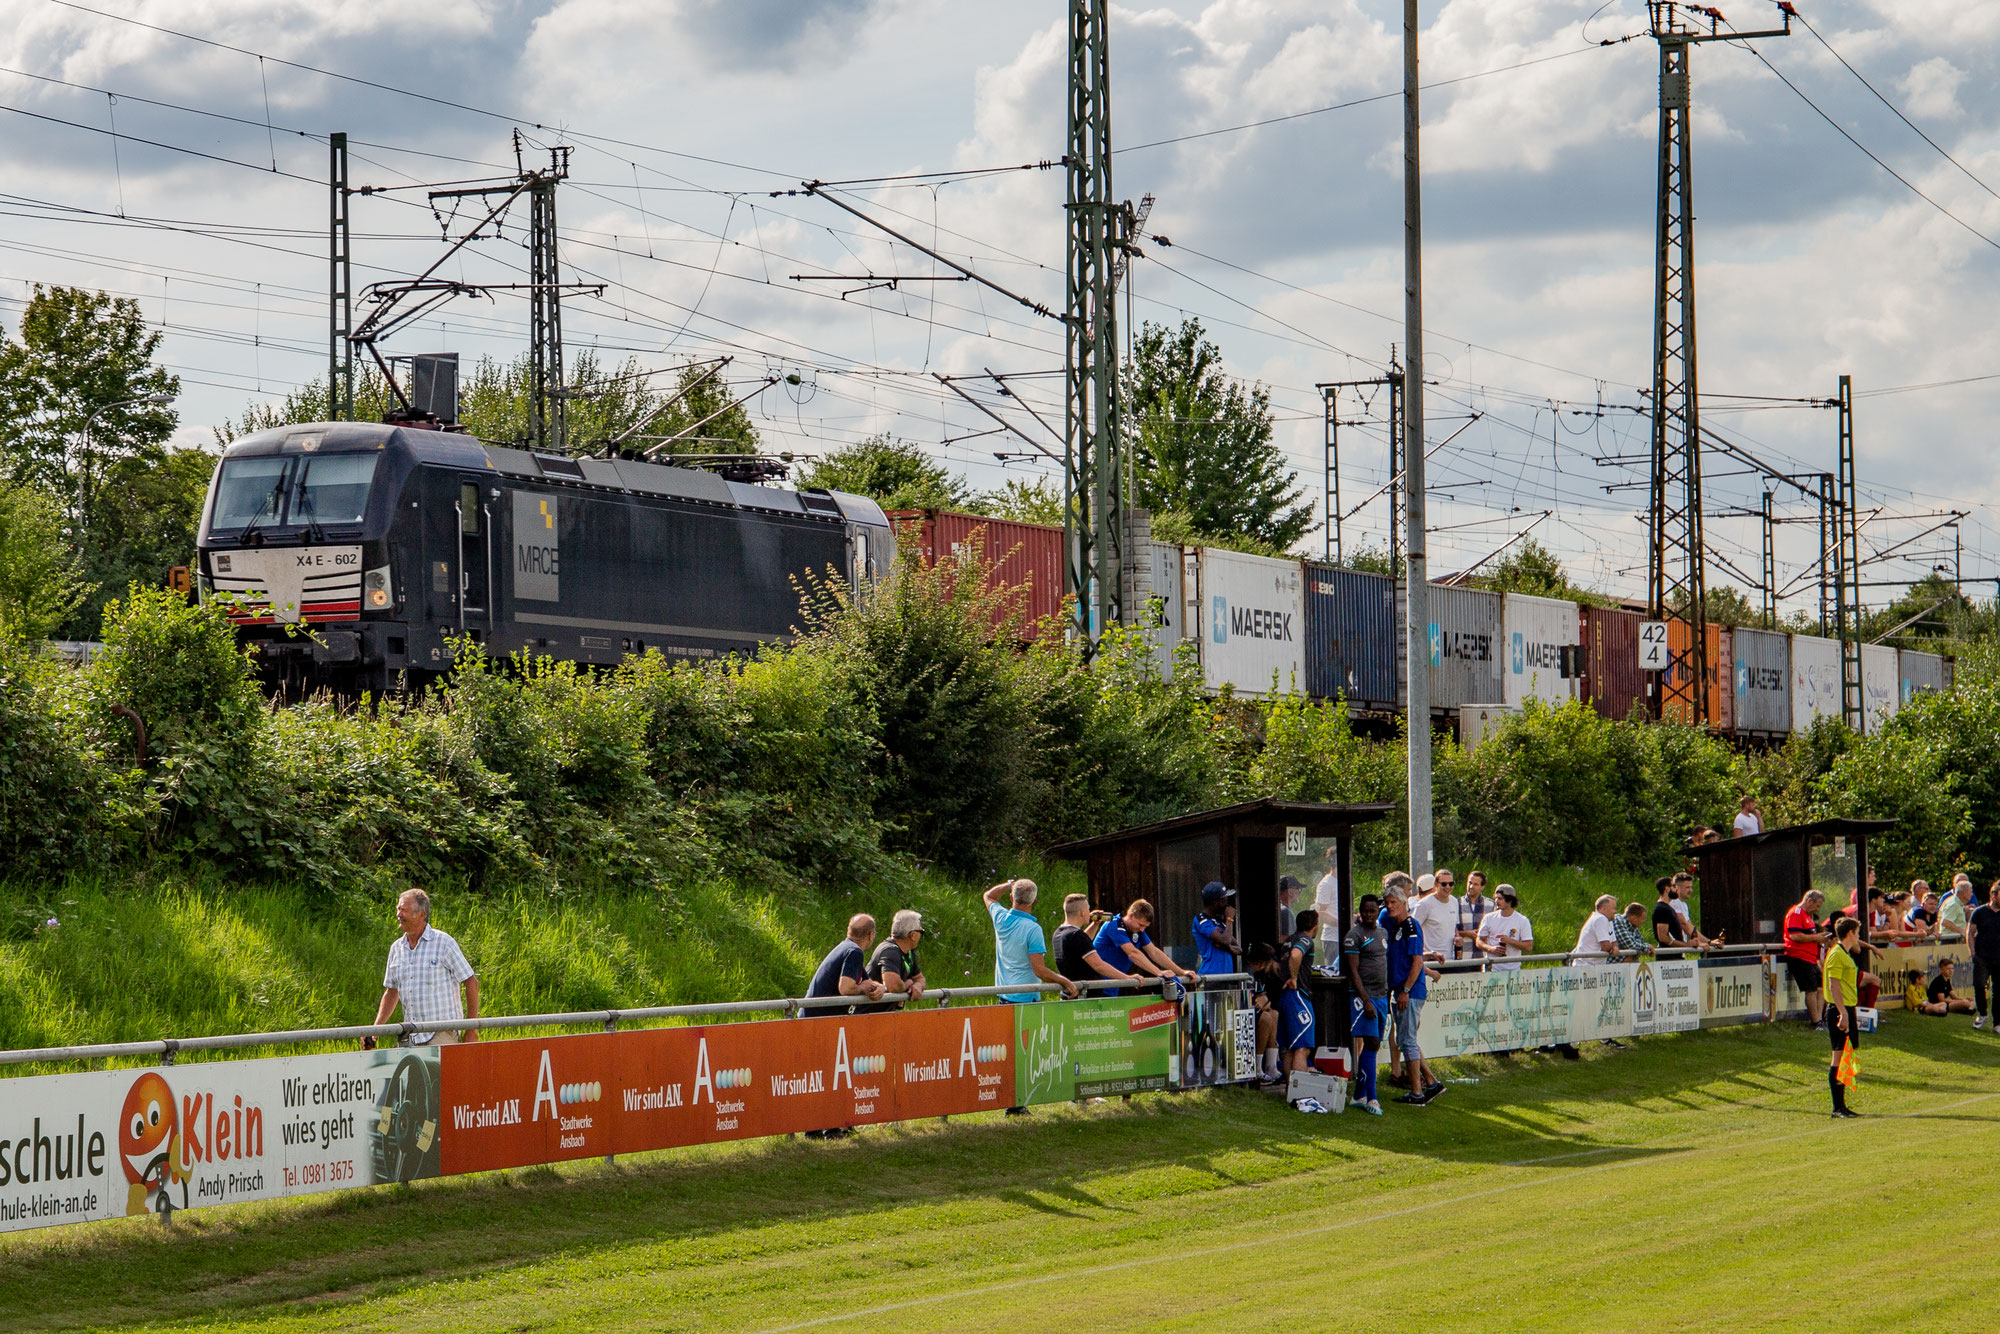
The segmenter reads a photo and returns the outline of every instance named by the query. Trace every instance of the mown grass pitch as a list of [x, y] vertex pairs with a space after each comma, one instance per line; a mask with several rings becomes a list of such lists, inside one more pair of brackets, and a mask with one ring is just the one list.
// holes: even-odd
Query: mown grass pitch
[[1989, 1166], [2000, 1119], [2000, 1038], [1951, 1022], [1896, 1013], [1863, 1049], [1858, 1122], [1828, 1120], [1824, 1037], [1790, 1024], [1649, 1039], [1572, 1064], [1537, 1055], [1459, 1062], [1449, 1073], [1463, 1078], [1431, 1108], [1308, 1118], [1258, 1093], [1230, 1091], [872, 1131], [846, 1142], [775, 1141], [187, 1214], [168, 1227], [142, 1219], [0, 1238], [0, 1327], [312, 1330], [966, 1330], [1327, 1327], [1345, 1329], [1963, 1329], [2000, 1327], [2000, 1298], [1979, 1275], [2000, 1232], [2000, 1175]]

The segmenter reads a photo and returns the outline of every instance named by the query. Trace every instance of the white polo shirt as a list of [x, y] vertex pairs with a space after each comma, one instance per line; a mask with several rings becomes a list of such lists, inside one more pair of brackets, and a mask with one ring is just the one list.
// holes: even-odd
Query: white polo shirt
[[[397, 990], [406, 1022], [446, 1028], [451, 1021], [465, 1018], [461, 985], [476, 975], [456, 941], [443, 931], [428, 925], [413, 948], [405, 935], [399, 935], [390, 947], [383, 986]], [[427, 1044], [435, 1034], [431, 1031], [413, 1032], [411, 1041]]]
[[1572, 962], [1579, 964], [1603, 964], [1611, 961], [1601, 948], [1604, 943], [1616, 945], [1616, 932], [1612, 921], [1594, 909], [1581, 930], [1572, 957]]

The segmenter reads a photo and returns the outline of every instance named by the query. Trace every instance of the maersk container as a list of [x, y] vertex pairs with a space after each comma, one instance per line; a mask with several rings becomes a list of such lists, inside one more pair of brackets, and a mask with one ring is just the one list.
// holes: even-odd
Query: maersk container
[[1639, 666], [1639, 628], [1645, 619], [1642, 614], [1624, 609], [1583, 606], [1580, 613], [1584, 662], [1582, 697], [1599, 715], [1616, 720], [1628, 719], [1635, 707], [1644, 709], [1647, 697], [1646, 673]]
[[1779, 736], [1789, 733], [1792, 727], [1790, 637], [1784, 634], [1737, 627], [1733, 632], [1734, 684], [1734, 728], [1738, 735]]
[[1580, 642], [1580, 622], [1575, 602], [1510, 593], [1504, 595], [1503, 610], [1506, 661], [1504, 702], [1517, 709], [1532, 697], [1556, 707], [1576, 697], [1576, 647]]
[[1945, 659], [1938, 655], [1902, 649], [1899, 654], [1901, 680], [1901, 703], [1907, 704], [1918, 695], [1943, 692], [1946, 688]]
[[1861, 648], [1861, 667], [1863, 706], [1863, 731], [1871, 733], [1877, 731], [1881, 723], [1898, 711], [1901, 701], [1900, 668], [1896, 649], [1886, 645], [1864, 644]]
[[1043, 620], [1060, 612], [1063, 593], [1063, 528], [1011, 521], [938, 509], [889, 511], [888, 518], [898, 531], [915, 528], [919, 558], [927, 569], [948, 556], [969, 560], [975, 552], [986, 571], [986, 588], [1010, 591], [1004, 613], [1020, 610], [1022, 637], [1034, 638]]
[[1504, 703], [1506, 686], [1502, 648], [1502, 597], [1497, 593], [1433, 584], [1427, 588], [1427, 622], [1430, 704], [1431, 712], [1453, 714], [1464, 705]]
[[1839, 720], [1843, 715], [1840, 645], [1837, 641], [1812, 636], [1792, 635], [1791, 640], [1791, 684], [1792, 729], [1798, 733], [1808, 730], [1816, 718], [1827, 715]]
[[1402, 629], [1397, 617], [1397, 582], [1391, 577], [1345, 570], [1310, 562], [1305, 565], [1305, 679], [1307, 692], [1329, 700], [1343, 695], [1354, 712], [1394, 712], [1402, 699], [1398, 669], [1397, 641]]
[[[1706, 695], [1706, 725], [1715, 731], [1728, 732], [1734, 728], [1733, 638], [1727, 628], [1709, 622], [1705, 627], [1705, 672], [1703, 685]], [[1669, 719], [1687, 722], [1690, 718], [1686, 680], [1690, 670], [1692, 637], [1689, 622], [1671, 619], [1668, 623], [1670, 668], [1662, 675], [1662, 715]]]
[[1218, 690], [1227, 685], [1243, 696], [1259, 696], [1305, 690], [1304, 633], [1304, 582], [1301, 563], [1211, 548], [1185, 549], [1182, 580], [1184, 597], [1192, 588], [1193, 604], [1186, 607], [1184, 627], [1198, 634], [1206, 687]]

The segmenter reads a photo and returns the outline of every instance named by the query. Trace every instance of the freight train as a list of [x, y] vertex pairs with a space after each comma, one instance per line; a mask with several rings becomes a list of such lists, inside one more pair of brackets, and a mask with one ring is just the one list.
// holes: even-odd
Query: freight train
[[829, 572], [861, 587], [887, 572], [896, 543], [883, 511], [868, 498], [826, 491], [781, 489], [728, 480], [712, 472], [613, 458], [577, 458], [498, 447], [466, 435], [407, 425], [342, 422], [289, 426], [248, 435], [228, 445], [210, 484], [198, 540], [201, 595], [228, 594], [241, 637], [254, 644], [268, 684], [294, 693], [323, 686], [345, 695], [420, 687], [452, 664], [452, 640], [463, 637], [497, 656], [520, 652], [606, 667], [650, 648], [674, 658], [711, 659], [793, 636], [801, 620], [800, 580]]
[[[1149, 610], [1155, 649], [1164, 668], [1182, 645], [1192, 645], [1205, 687], [1253, 697], [1292, 689], [1320, 698], [1344, 697], [1357, 717], [1389, 720], [1403, 712], [1408, 678], [1404, 599], [1398, 580], [1304, 561], [1153, 542], [1142, 521], [1125, 535], [1125, 605]], [[1648, 674], [1640, 668], [1640, 612], [1432, 583], [1428, 593], [1427, 669], [1434, 723], [1467, 731], [1474, 717], [1519, 709], [1531, 697], [1554, 705], [1578, 698], [1605, 716], [1622, 719], [1646, 705]], [[1774, 742], [1824, 716], [1842, 717], [1840, 644], [1828, 638], [1712, 625], [1706, 627], [1706, 710], [1709, 727], [1751, 742]], [[1872, 727], [1918, 694], [1949, 689], [1955, 664], [1939, 655], [1866, 644], [1861, 652], [1864, 727]], [[1028, 592], [1030, 619], [1058, 610], [1062, 529], [995, 521], [985, 541], [996, 584], [1038, 571]], [[971, 532], [989, 521], [940, 511], [894, 513], [892, 522], [919, 526], [921, 558], [930, 561], [971, 541]], [[1686, 623], [1669, 624], [1668, 684], [1677, 686], [1692, 644]]]

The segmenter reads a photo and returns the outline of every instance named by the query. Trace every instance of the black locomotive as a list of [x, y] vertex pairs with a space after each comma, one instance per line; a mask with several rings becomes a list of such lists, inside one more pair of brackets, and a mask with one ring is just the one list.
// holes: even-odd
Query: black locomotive
[[881, 508], [862, 496], [745, 484], [708, 472], [613, 458], [572, 458], [493, 446], [466, 435], [405, 425], [323, 423], [279, 428], [244, 437], [228, 446], [210, 486], [199, 541], [202, 592], [233, 594], [240, 634], [256, 643], [267, 680], [290, 691], [326, 686], [342, 694], [418, 687], [451, 665], [450, 637], [464, 635], [498, 657], [524, 649], [541, 656], [607, 666], [650, 648], [678, 658], [713, 658], [791, 637], [800, 621], [799, 577], [830, 570], [860, 587], [888, 570], [896, 546]]

